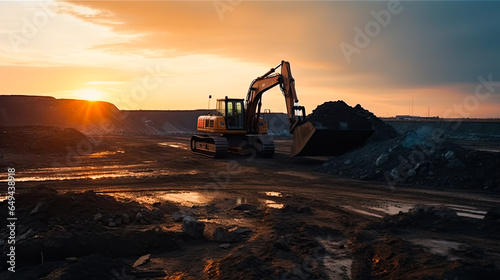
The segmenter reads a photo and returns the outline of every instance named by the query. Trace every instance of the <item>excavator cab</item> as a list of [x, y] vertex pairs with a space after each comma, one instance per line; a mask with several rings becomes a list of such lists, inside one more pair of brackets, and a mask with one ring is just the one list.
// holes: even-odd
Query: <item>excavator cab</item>
[[245, 116], [243, 99], [231, 99], [226, 97], [225, 99], [217, 99], [217, 112], [221, 115], [226, 119], [226, 125], [228, 130], [240, 130], [245, 129], [244, 115]]

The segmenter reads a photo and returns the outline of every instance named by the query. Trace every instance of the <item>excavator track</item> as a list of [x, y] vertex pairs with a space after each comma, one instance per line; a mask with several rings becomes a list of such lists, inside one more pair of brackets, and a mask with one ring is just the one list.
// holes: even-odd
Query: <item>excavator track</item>
[[258, 157], [265, 158], [271, 158], [274, 156], [275, 148], [274, 142], [269, 136], [265, 135], [244, 135], [246, 136], [234, 137], [228, 137], [229, 147], [229, 151], [236, 154], [243, 155], [254, 155]]
[[258, 156], [262, 157], [263, 158], [271, 158], [274, 156], [275, 148], [274, 142], [269, 136], [265, 135], [258, 135], [260, 136], [256, 136], [255, 142], [257, 143], [256, 148]]
[[192, 152], [214, 158], [223, 158], [227, 155], [228, 149], [228, 143], [226, 138], [218, 136], [199, 135], [195, 135], [191, 137], [191, 148]]

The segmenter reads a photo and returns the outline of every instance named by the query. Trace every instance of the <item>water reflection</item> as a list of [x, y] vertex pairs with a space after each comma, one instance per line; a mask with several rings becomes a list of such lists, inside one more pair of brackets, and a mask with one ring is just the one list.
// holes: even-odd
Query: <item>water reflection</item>
[[204, 205], [212, 201], [214, 197], [211, 197], [204, 193], [189, 191], [142, 191], [140, 192], [126, 192], [106, 193], [106, 194], [114, 197], [119, 200], [126, 201], [134, 201], [140, 203], [147, 204], [151, 204], [159, 202], [164, 202], [166, 201], [188, 207]]
[[[142, 164], [120, 165], [94, 166], [84, 166], [62, 167], [31, 169], [23, 172], [23, 175], [15, 179], [19, 182], [38, 181], [71, 180], [86, 179], [98, 179], [109, 178], [109, 179], [125, 177], [134, 177], [138, 178], [145, 177], [151, 177], [169, 175], [193, 175], [199, 172], [196, 170], [174, 171], [166, 169], [153, 168], [149, 164], [143, 163]], [[7, 179], [0, 180], [0, 181], [6, 183]]]

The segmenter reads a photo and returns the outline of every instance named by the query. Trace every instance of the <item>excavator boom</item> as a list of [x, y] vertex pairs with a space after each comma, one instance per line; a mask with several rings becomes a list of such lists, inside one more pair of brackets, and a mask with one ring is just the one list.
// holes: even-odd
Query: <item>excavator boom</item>
[[[263, 93], [277, 85], [279, 85], [285, 99], [287, 111], [290, 127], [290, 131], [293, 135], [293, 141], [291, 153], [292, 156], [308, 156], [337, 155], [362, 145], [367, 138], [373, 133], [373, 127], [363, 127], [356, 123], [345, 122], [335, 128], [325, 127], [322, 124], [309, 122], [306, 118], [305, 108], [298, 105], [298, 99], [295, 87], [295, 81], [291, 72], [290, 63], [286, 61], [282, 61], [279, 65], [271, 69], [265, 74], [259, 77], [252, 82], [247, 93], [246, 104], [247, 109], [246, 114], [247, 125], [249, 132], [254, 133], [258, 129], [257, 124], [260, 114], [260, 104]], [[275, 73], [276, 69], [281, 67], [281, 74]]]

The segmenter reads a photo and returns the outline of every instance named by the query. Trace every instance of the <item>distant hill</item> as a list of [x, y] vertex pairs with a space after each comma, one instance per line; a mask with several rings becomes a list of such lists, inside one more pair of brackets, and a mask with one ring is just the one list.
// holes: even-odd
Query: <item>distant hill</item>
[[15, 95], [7, 96], [0, 96], [0, 126], [22, 126], [33, 125], [48, 126], [71, 127], [84, 131], [99, 126], [103, 119], [107, 119], [114, 123], [120, 118], [121, 112], [116, 106], [110, 103], [98, 101], [92, 102], [83, 100], [63, 99], [56, 99], [52, 97]]
[[[120, 110], [113, 104], [108, 102], [67, 99], [58, 99], [47, 96], [0, 95], [0, 126], [29, 126], [33, 125], [48, 126], [55, 126], [63, 128], [74, 128], [86, 134], [191, 134], [196, 133], [196, 123], [198, 116], [207, 114], [215, 111], [203, 110]], [[263, 116], [270, 125], [270, 134], [285, 134], [288, 129], [288, 123], [286, 115], [281, 113], [274, 113]]]

